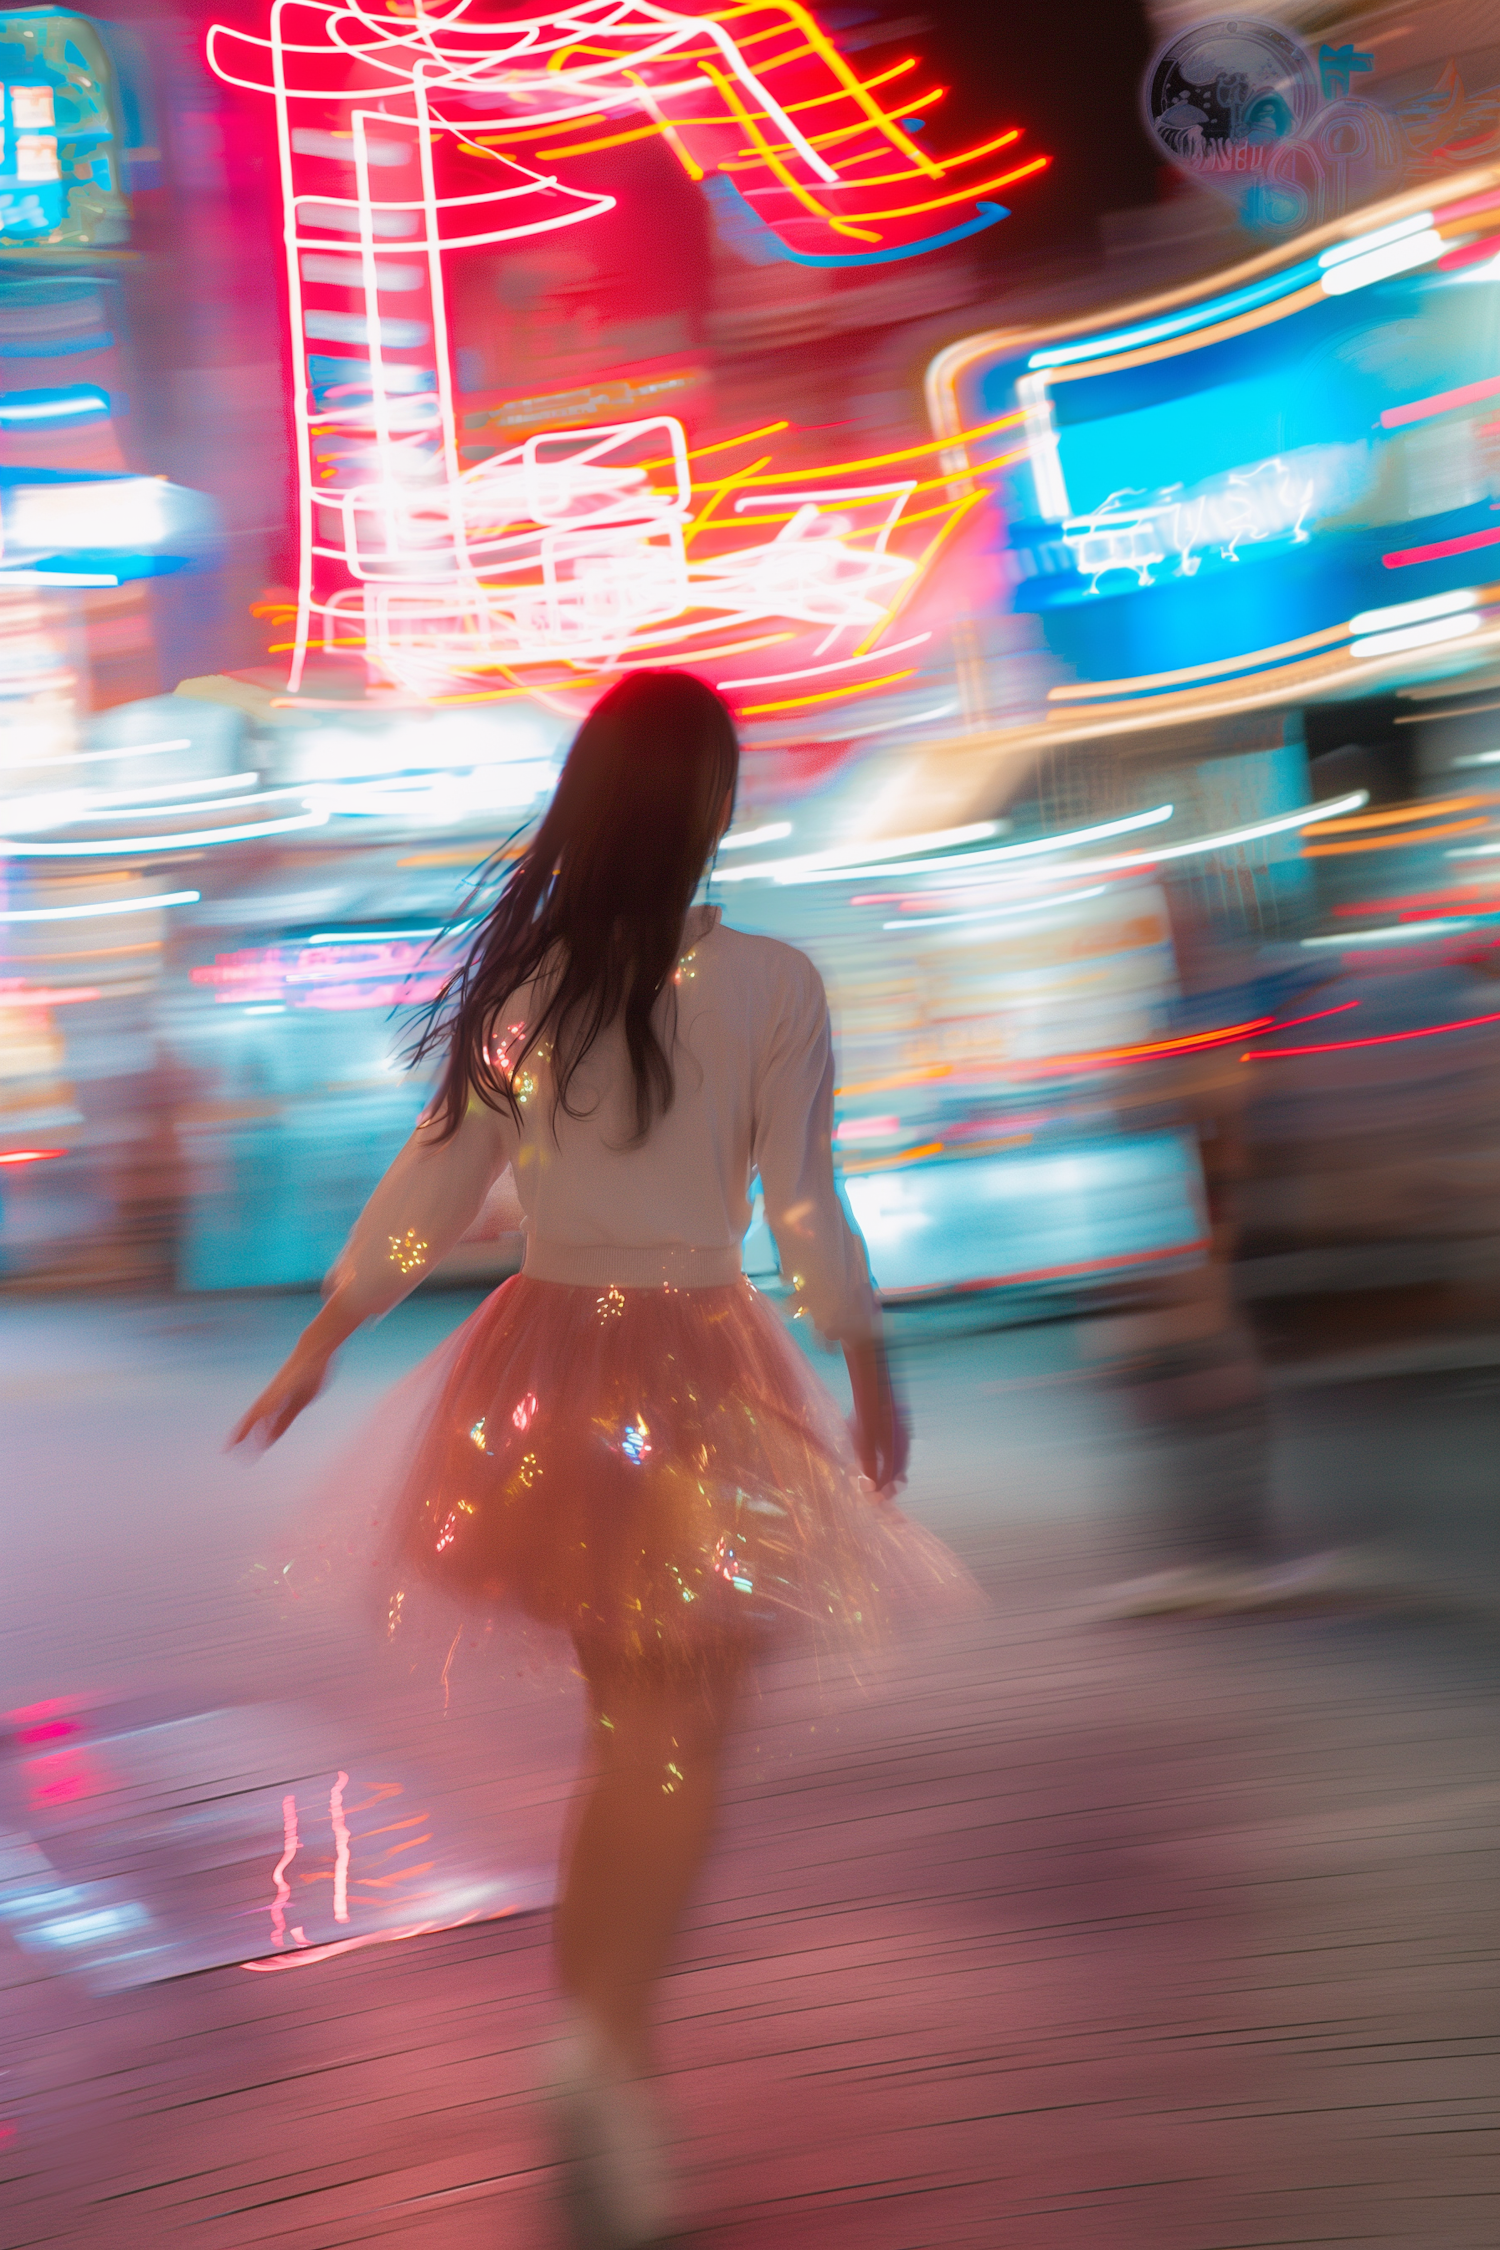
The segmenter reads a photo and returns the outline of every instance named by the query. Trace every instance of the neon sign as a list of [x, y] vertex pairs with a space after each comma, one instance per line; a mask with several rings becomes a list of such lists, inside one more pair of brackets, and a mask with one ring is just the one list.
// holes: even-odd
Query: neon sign
[[[1174, 718], [1269, 705], [1489, 656], [1500, 631], [1500, 588], [1480, 576], [1498, 541], [1489, 433], [1497, 395], [1491, 317], [1500, 271], [1500, 167], [1454, 180], [1445, 200], [1413, 195], [1200, 283], [1051, 331], [991, 331], [946, 348], [927, 372], [933, 429], [950, 436], [944, 464], [990, 481], [1000, 507], [1011, 607], [1038, 615], [1047, 649], [1065, 671], [1027, 679], [1028, 715], [1007, 737], [1128, 732]], [[1013, 400], [1027, 444], [1011, 472], [975, 436]], [[973, 664], [960, 675], [971, 714], [984, 713], [989, 687]], [[1391, 605], [1393, 572], [1411, 599]], [[1235, 599], [1224, 600], [1224, 572], [1235, 572]]]
[[[310, 647], [359, 649], [385, 681], [418, 697], [574, 687], [635, 657], [731, 655], [771, 640], [808, 642], [784, 679], [880, 661], [877, 641], [943, 530], [968, 504], [940, 477], [937, 503], [911, 511], [919, 474], [867, 481], [868, 462], [777, 474], [767, 456], [721, 473], [738, 441], [694, 451], [679, 418], [669, 413], [542, 431], [469, 467], [462, 466], [448, 330], [446, 264], [454, 255], [586, 224], [614, 206], [614, 197], [560, 177], [559, 162], [653, 136], [739, 215], [749, 256], [856, 267], [919, 254], [1006, 216], [993, 191], [1042, 169], [1048, 159], [1009, 160], [1017, 128], [945, 161], [928, 156], [877, 93], [916, 67], [913, 59], [862, 82], [796, 0], [688, 14], [640, 0], [592, 0], [532, 17], [483, 15], [466, 0], [430, 7], [421, 0], [275, 0], [267, 38], [214, 27], [208, 58], [221, 79], [274, 98], [295, 351], [301, 571], [289, 652], [295, 689]], [[892, 545], [897, 528], [938, 518], [918, 557]]]
[[1312, 447], [1202, 480], [1193, 487], [1174, 486], [1151, 494], [1127, 490], [1110, 494], [1098, 508], [1064, 520], [1061, 539], [1077, 572], [1089, 579], [1088, 593], [1098, 593], [1100, 579], [1115, 569], [1131, 570], [1142, 587], [1154, 583], [1153, 570], [1176, 556], [1176, 575], [1194, 577], [1207, 558], [1238, 562], [1241, 547], [1281, 539], [1300, 546], [1309, 540], [1308, 520], [1316, 512], [1344, 506], [1371, 480], [1361, 447]]

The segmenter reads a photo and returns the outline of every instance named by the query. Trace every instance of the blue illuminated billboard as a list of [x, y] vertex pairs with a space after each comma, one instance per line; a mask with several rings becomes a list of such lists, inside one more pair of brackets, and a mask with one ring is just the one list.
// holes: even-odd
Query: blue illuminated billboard
[[1034, 613], [1069, 682], [1053, 694], [1076, 706], [1127, 698], [1200, 698], [1235, 681], [1256, 691], [1321, 687], [1420, 650], [1491, 637], [1487, 613], [1500, 561], [1500, 171], [1471, 178], [1441, 206], [1416, 208], [1411, 197], [1201, 287], [1052, 334], [1004, 332], [972, 338], [940, 355], [928, 377], [935, 426], [993, 497], [1014, 609]]

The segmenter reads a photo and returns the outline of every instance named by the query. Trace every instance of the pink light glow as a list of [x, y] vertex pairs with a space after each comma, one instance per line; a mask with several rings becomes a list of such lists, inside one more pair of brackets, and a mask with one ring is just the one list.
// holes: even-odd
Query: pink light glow
[[52, 988], [24, 985], [18, 980], [0, 979], [0, 1010], [22, 1007], [46, 1008], [97, 1000], [100, 996], [99, 988], [82, 987]]
[[271, 1909], [273, 1944], [279, 1948], [286, 1944], [285, 1909], [291, 1898], [290, 1888], [285, 1879], [286, 1871], [299, 1849], [296, 1800], [295, 1795], [289, 1793], [284, 1797], [282, 1806], [284, 1830], [282, 1855], [273, 1871], [273, 1881], [276, 1895]]
[[1500, 542], [1500, 529], [1475, 532], [1420, 546], [1394, 551], [1383, 556], [1384, 567], [1395, 569], [1475, 551]]
[[1500, 395], [1500, 376], [1461, 386], [1392, 408], [1383, 410], [1380, 418], [1382, 426], [1388, 429], [1401, 427]]
[[213, 988], [215, 1003], [247, 1004], [284, 1002], [296, 1008], [333, 1012], [423, 1004], [436, 997], [454, 962], [419, 941], [381, 940], [363, 944], [267, 947], [217, 956], [213, 964], [191, 969], [193, 983]]
[[841, 1143], [867, 1139], [888, 1137], [900, 1132], [900, 1120], [895, 1115], [871, 1118], [845, 1119], [838, 1125], [834, 1138]]
[[333, 1915], [336, 1923], [347, 1923], [349, 1916], [347, 1889], [350, 1851], [350, 1832], [344, 1816], [343, 1793], [349, 1777], [341, 1770], [330, 1792], [330, 1816], [335, 1842], [335, 1863], [333, 1885]]

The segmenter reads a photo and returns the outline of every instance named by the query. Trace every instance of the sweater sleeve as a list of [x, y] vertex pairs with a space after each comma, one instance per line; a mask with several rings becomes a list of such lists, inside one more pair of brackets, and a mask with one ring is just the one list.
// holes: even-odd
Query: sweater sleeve
[[800, 973], [788, 991], [757, 1081], [752, 1158], [763, 1188], [767, 1221], [777, 1245], [782, 1273], [821, 1333], [832, 1341], [849, 1342], [873, 1335], [880, 1325], [863, 1241], [846, 1215], [835, 1185], [832, 1160], [834, 1065], [828, 1007], [821, 979], [806, 957], [794, 956]]
[[490, 1109], [474, 1098], [455, 1135], [442, 1142], [431, 1119], [422, 1119], [373, 1192], [324, 1284], [324, 1296], [339, 1296], [361, 1322], [380, 1318], [411, 1292], [457, 1243], [471, 1226], [495, 1180], [515, 1158], [520, 1137], [510, 1115]]

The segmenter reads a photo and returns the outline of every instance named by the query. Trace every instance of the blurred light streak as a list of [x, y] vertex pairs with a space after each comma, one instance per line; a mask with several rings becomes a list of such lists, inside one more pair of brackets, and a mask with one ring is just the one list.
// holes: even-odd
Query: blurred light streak
[[59, 389], [42, 397], [27, 398], [23, 395], [0, 393], [0, 427], [31, 422], [55, 422], [85, 416], [101, 416], [109, 413], [109, 400], [106, 394], [95, 388], [76, 387], [70, 390]]
[[1356, 613], [1350, 620], [1348, 630], [1355, 636], [1381, 635], [1390, 629], [1424, 622], [1445, 620], [1455, 613], [1472, 611], [1478, 607], [1481, 597], [1479, 589], [1472, 587], [1452, 590], [1404, 603], [1388, 605]]
[[[966, 1295], [988, 1290], [1002, 1284], [1011, 1289], [1042, 1282], [1116, 1272], [1132, 1267], [1200, 1257], [1212, 1249], [1210, 1237], [1197, 1237], [1163, 1247], [1127, 1252], [1095, 1259], [1041, 1267], [1020, 1272], [962, 1281], [944, 1288], [943, 1295]], [[882, 1288], [881, 1300], [895, 1302], [908, 1298], [915, 1300], [931, 1294], [929, 1289], [922, 1287], [906, 1290]], [[290, 1959], [284, 1963], [269, 1963], [265, 1966], [292, 1966]]]
[[1360, 1000], [1349, 1000], [1299, 1017], [1279, 1020], [1272, 1024], [1271, 1029], [1278, 1032], [1314, 1021], [1324, 1020], [1331, 1016], [1357, 1008], [1363, 1004]]
[[[1171, 818], [1176, 807], [1169, 805], [1076, 831], [983, 850], [958, 852], [941, 858], [905, 857], [875, 861], [866, 856], [855, 857], [854, 848], [847, 846], [837, 862], [831, 855], [810, 855], [805, 859], [769, 863], [720, 875], [721, 882], [767, 875], [782, 885], [939, 871], [959, 875], [1013, 861], [1071, 849], [1076, 845], [1138, 830]], [[1080, 863], [1080, 871], [1090, 872], [1149, 862], [1168, 853], [1154, 855]], [[884, 849], [909, 854], [935, 848], [927, 838], [887, 840]], [[1197, 843], [1176, 848], [1180, 851], [1206, 848]], [[866, 854], [882, 848], [878, 842], [866, 846]], [[950, 839], [956, 842], [963, 832], [954, 831]]]
[[162, 837], [138, 837], [124, 840], [97, 839], [66, 844], [29, 844], [0, 836], [0, 853], [18, 857], [90, 857], [192, 849], [297, 831], [326, 824], [330, 816], [326, 810], [316, 810], [269, 822], [241, 824]]
[[[1008, 208], [983, 198], [977, 202], [975, 218], [903, 245], [850, 253], [812, 253], [795, 250], [769, 228], [739, 191], [734, 181], [721, 172], [718, 178], [721, 196], [738, 200], [746, 221], [757, 230], [754, 239], [763, 240], [768, 254], [779, 260], [818, 270], [862, 268], [903, 261], [949, 247], [990, 228], [1009, 217]], [[906, 217], [968, 199], [966, 190], [927, 204], [909, 206], [889, 216]], [[1051, 160], [1042, 157], [985, 186], [994, 187], [1010, 183], [1046, 167]]]
[[413, 943], [420, 940], [428, 940], [448, 934], [455, 936], [473, 926], [471, 921], [429, 927], [340, 931], [316, 933], [299, 942], [308, 946], [340, 946], [357, 943]]
[[935, 515], [946, 515], [946, 520], [918, 557], [905, 587], [898, 592], [881, 623], [871, 629], [859, 645], [861, 652], [871, 647], [881, 632], [890, 629], [920, 586], [926, 581], [940, 552], [952, 539], [973, 510], [989, 495], [983, 486], [959, 498], [950, 510], [938, 509], [904, 513], [904, 521], [908, 528], [914, 523], [928, 521]]
[[389, 1930], [370, 1932], [273, 1958], [240, 1962], [241, 1968], [252, 1973], [266, 1973], [308, 1966], [366, 1946], [403, 1941], [441, 1931], [462, 1927], [481, 1919], [498, 1919], [522, 1909], [512, 1908], [473, 1910], [456, 1917], [439, 1919]]
[[1443, 237], [1430, 225], [1357, 255], [1349, 255], [1336, 264], [1329, 264], [1335, 253], [1325, 252], [1320, 262], [1325, 268], [1320, 286], [1327, 295], [1344, 295], [1441, 258], [1446, 246]]
[[124, 821], [129, 819], [172, 817], [255, 804], [262, 805], [291, 798], [305, 798], [310, 793], [301, 787], [267, 791], [257, 789], [224, 797], [199, 798], [173, 803], [102, 803], [97, 797], [87, 796], [70, 808], [48, 798], [13, 799], [0, 804], [0, 818], [14, 826], [17, 813], [29, 814], [27, 830], [53, 829], [72, 825], [87, 816]]
[[[766, 647], [783, 645], [797, 636], [789, 630], [782, 630], [707, 649], [692, 649], [691, 660], [695, 665], [755, 651]], [[621, 660], [614, 669], [621, 673], [633, 670], [654, 668], [659, 660], [653, 650], [644, 645], [647, 635], [638, 644], [642, 649], [640, 660]], [[689, 629], [683, 628], [684, 637]]]
[[1407, 242], [1431, 229], [1434, 223], [1434, 215], [1430, 210], [1407, 214], [1384, 226], [1336, 243], [1323, 251], [1317, 261], [1320, 268], [1327, 270], [1380, 253], [1388, 247]]
[[1444, 823], [1428, 828], [1412, 830], [1400, 834], [1320, 844], [1310, 844], [1305, 847], [1305, 856], [1310, 859], [1396, 849], [1415, 848], [1434, 840], [1482, 829], [1490, 825], [1486, 815], [1470, 819]]
[[1500, 530], [1486, 530], [1465, 534], [1419, 546], [1393, 551], [1381, 557], [1384, 567], [1393, 569], [1407, 567], [1475, 551], [1500, 542]]
[[1440, 259], [1438, 270], [1445, 275], [1456, 274], [1462, 284], [1489, 284], [1500, 279], [1500, 235], [1491, 234], [1449, 252]]
[[1406, 942], [1415, 943], [1432, 936], [1473, 929], [1476, 925], [1474, 917], [1463, 918], [1414, 920], [1369, 931], [1336, 933], [1305, 938], [1300, 941], [1305, 948], [1348, 947]]
[[1042, 371], [1066, 367], [1188, 335], [1236, 316], [1301, 292], [1317, 277], [1314, 265], [1304, 262], [1229, 294], [1141, 324], [1074, 343], [1058, 345], [1033, 352], [1026, 361], [1028, 369]]
[[54, 1160], [65, 1155], [66, 1151], [59, 1149], [24, 1149], [0, 1153], [0, 1165], [15, 1165]]
[[1275, 1017], [1266, 1015], [1214, 1030], [1174, 1038], [1065, 1055], [1009, 1060], [1007, 1067], [1013, 1075], [1030, 1077], [1083, 1072], [1103, 1066], [1175, 1056], [1225, 1044], [1275, 1027]]
[[[846, 728], [840, 725], [835, 740], [846, 741], [882, 734], [906, 727], [922, 725], [957, 716], [959, 711], [959, 704], [950, 702], [918, 713], [888, 718], [855, 728]], [[805, 742], [808, 738], [802, 730], [763, 736], [762, 741], [772, 747], [793, 743]], [[837, 723], [840, 714], [835, 713], [831, 715]]]
[[1412, 820], [1493, 805], [1496, 801], [1492, 795], [1482, 794], [1410, 803], [1403, 806], [1318, 822], [1309, 826], [1306, 833], [1313, 838], [1394, 825], [1403, 820]]
[[296, 1797], [289, 1792], [283, 1799], [283, 1847], [282, 1856], [273, 1870], [275, 1897], [270, 1909], [272, 1925], [272, 1942], [278, 1948], [283, 1947], [286, 1939], [285, 1909], [291, 1899], [291, 1889], [285, 1878], [287, 1869], [299, 1850]]
[[1500, 1023], [1500, 1012], [1413, 1030], [1377, 1035], [1346, 1041], [1317, 1043], [1287, 1048], [1264, 1048], [1248, 1051], [1240, 1060], [1284, 1059], [1301, 1055], [1341, 1052], [1407, 1042]]
[[[1333, 910], [1335, 918], [1366, 916], [1398, 910], [1406, 917], [1418, 915], [1422, 909], [1483, 906], [1483, 892], [1494, 894], [1494, 879], [1483, 874], [1476, 874], [1459, 883], [1434, 891], [1336, 905]], [[1446, 857], [1460, 856], [1450, 853]]]
[[456, 1631], [447, 1652], [441, 1672], [441, 1682], [443, 1693], [443, 1707], [445, 1715], [448, 1711], [450, 1698], [450, 1672], [452, 1661], [462, 1638], [463, 1628], [461, 1624]]
[[1094, 682], [1062, 683], [1047, 690], [1049, 703], [1081, 702], [1097, 703], [1116, 697], [1135, 701], [1158, 689], [1169, 689], [1189, 683], [1224, 684], [1240, 676], [1253, 675], [1313, 651], [1329, 651], [1347, 636], [1352, 628], [1346, 624], [1321, 628], [1311, 634], [1230, 656], [1156, 672]]
[[[719, 881], [742, 881], [764, 876], [778, 876], [790, 870], [836, 870], [847, 862], [852, 868], [862, 856], [861, 846], [851, 845], [721, 873]], [[909, 851], [926, 851], [983, 840], [1000, 832], [1004, 824], [991, 820], [951, 828], [919, 833], [905, 839], [897, 839], [891, 848], [904, 848]]]
[[788, 821], [770, 823], [738, 834], [729, 834], [721, 837], [718, 847], [719, 851], [731, 851], [780, 840], [793, 832], [793, 824]]
[[[931, 632], [923, 632], [901, 642], [883, 645], [879, 650], [771, 675], [754, 675], [714, 683], [722, 691], [729, 692], [745, 688], [784, 683], [846, 670], [863, 663], [887, 660], [890, 656], [924, 644], [932, 638]], [[866, 689], [886, 683], [876, 681], [862, 683]], [[910, 672], [892, 677], [910, 677]]]
[[0, 1011], [26, 1007], [47, 1008], [94, 1001], [102, 997], [99, 988], [80, 986], [57, 988], [34, 986], [28, 987], [11, 980], [0, 979]]
[[1348, 654], [1357, 662], [1400, 653], [1467, 637], [1480, 629], [1482, 621], [1472, 609], [1354, 640]]
[[70, 757], [69, 763], [91, 763], [138, 756], [156, 755], [193, 748], [191, 738], [183, 737], [139, 744], [127, 744], [104, 749], [78, 753]]
[[1500, 376], [1463, 385], [1397, 407], [1384, 409], [1380, 416], [1381, 425], [1388, 429], [1394, 429], [1494, 397], [1500, 397]]
[[0, 592], [8, 586], [20, 585], [35, 588], [79, 586], [96, 587], [112, 587], [120, 585], [119, 577], [113, 573], [88, 572], [0, 566]]
[[196, 890], [182, 890], [133, 898], [59, 907], [20, 909], [0, 909], [0, 923], [29, 923], [66, 921], [139, 912], [200, 902], [201, 893]]
[[[86, 809], [111, 812], [137, 805], [148, 805], [154, 811], [181, 810], [181, 806], [162, 806], [160, 800], [180, 793], [186, 785], [181, 779], [167, 783], [145, 786], [127, 790], [84, 790], [76, 793], [77, 799]], [[212, 793], [217, 800], [225, 793], [251, 786], [253, 794], [267, 795], [258, 789], [259, 775], [252, 770], [211, 780], [205, 779], [196, 785], [203, 791]], [[0, 817], [7, 816], [12, 806], [0, 805]], [[27, 801], [44, 803], [54, 801], [44, 797]], [[62, 793], [64, 802], [74, 793]], [[283, 790], [282, 795], [295, 794]]]
[[[804, 708], [871, 693], [878, 689], [895, 685], [905, 680], [916, 677], [916, 670], [912, 668], [894, 674], [823, 692], [742, 707], [746, 716], [760, 716], [787, 710]], [[884, 650], [874, 652], [876, 659], [883, 659]]]
[[1052, 895], [1006, 908], [939, 915], [911, 916], [884, 922], [881, 927], [887, 931], [958, 924], [988, 925], [1000, 920], [1052, 910], [1073, 903], [1105, 895], [1109, 886], [1100, 884], [1083, 889]]
[[[913, 204], [875, 212], [850, 214], [848, 224], [921, 216], [933, 211], [951, 208], [955, 203], [974, 198], [980, 212], [990, 214], [987, 222], [991, 224], [1010, 215], [1004, 208], [978, 199], [1048, 167], [1051, 161], [1049, 156], [1040, 156], [1002, 174], [949, 193]], [[923, 248], [935, 247], [959, 237], [959, 229], [943, 237], [927, 237], [923, 243], [866, 255], [857, 260], [862, 264], [874, 264], [895, 256], [908, 256]], [[969, 222], [962, 232], [975, 232], [975, 222]], [[856, 181], [848, 184], [859, 186], [870, 184]]]
[[343, 1791], [349, 1779], [347, 1772], [340, 1771], [330, 1793], [330, 1817], [336, 1846], [333, 1885], [333, 1916], [336, 1923], [347, 1923], [349, 1916], [347, 1888], [350, 1847], [350, 1835], [343, 1807]]
[[1141, 853], [1080, 862], [1077, 871], [1108, 871], [1126, 867], [1154, 865], [1161, 862], [1230, 848], [1303, 828], [1315, 821], [1363, 806], [1368, 800], [1368, 792], [1360, 788], [1340, 798], [1265, 821]]

